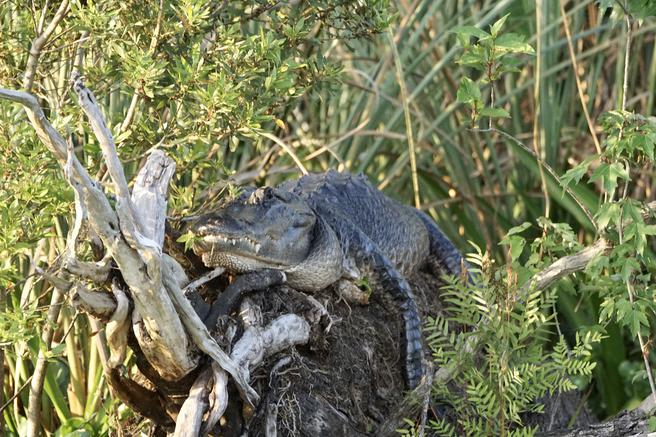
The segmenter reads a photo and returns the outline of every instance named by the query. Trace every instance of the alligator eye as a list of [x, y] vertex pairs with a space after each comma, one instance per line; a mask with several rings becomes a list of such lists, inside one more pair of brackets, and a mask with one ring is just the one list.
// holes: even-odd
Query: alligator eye
[[314, 215], [301, 212], [297, 212], [296, 216], [292, 223], [292, 228], [302, 228], [306, 227], [311, 226], [315, 223], [315, 217]]

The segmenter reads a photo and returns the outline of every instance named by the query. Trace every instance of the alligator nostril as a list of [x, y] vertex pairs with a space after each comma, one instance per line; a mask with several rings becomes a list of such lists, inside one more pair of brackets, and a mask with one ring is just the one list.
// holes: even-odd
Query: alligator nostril
[[273, 189], [269, 187], [265, 187], [263, 190], [263, 196], [264, 200], [270, 200], [274, 197], [273, 190]]

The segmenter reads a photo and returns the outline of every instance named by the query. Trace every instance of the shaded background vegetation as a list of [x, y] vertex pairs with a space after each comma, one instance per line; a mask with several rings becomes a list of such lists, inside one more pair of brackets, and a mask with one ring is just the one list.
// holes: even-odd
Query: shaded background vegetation
[[[583, 244], [593, 241], [593, 228], [581, 209], [548, 172], [543, 187], [535, 152], [560, 175], [596, 150], [582, 110], [585, 104], [593, 121], [603, 112], [618, 107], [624, 64], [624, 29], [593, 1], [459, 0], [401, 0], [358, 2], [301, 2], [296, 6], [270, 1], [220, 2], [186, 0], [177, 2], [76, 2], [43, 52], [34, 88], [56, 126], [67, 127], [81, 159], [103, 181], [104, 170], [98, 161], [99, 149], [72, 99], [67, 81], [73, 64], [80, 63], [88, 83], [101, 101], [129, 175], [136, 174], [145, 152], [155, 146], [166, 150], [179, 164], [169, 212], [174, 219], [207, 207], [238, 184], [272, 184], [298, 175], [300, 166], [314, 172], [334, 168], [364, 173], [389, 195], [411, 205], [417, 194], [420, 208], [430, 213], [459, 248], [467, 252], [469, 239], [501, 261], [508, 257], [507, 248], [497, 245], [510, 227], [545, 215], [545, 195], [550, 198], [549, 218], [570, 224]], [[52, 266], [64, 244], [73, 198], [53, 160], [39, 143], [19, 107], [0, 101], [0, 284], [6, 309], [1, 318], [4, 353], [3, 416], [9, 430], [19, 430], [26, 417], [27, 385], [40, 342], [51, 287], [36, 275], [35, 265]], [[43, 398], [44, 428], [62, 435], [82, 427], [91, 433], [104, 431], [131, 417], [129, 411], [111, 401], [104, 383], [94, 337], [86, 318], [65, 306], [55, 331]], [[463, 24], [485, 27], [510, 12], [505, 28], [524, 35], [536, 51], [519, 73], [504, 75], [495, 85], [496, 105], [507, 109], [511, 118], [494, 124], [522, 140], [526, 148], [498, 134], [470, 130], [468, 109], [455, 101], [460, 78], [478, 74], [455, 63], [462, 50], [450, 30]], [[607, 337], [594, 352], [597, 365], [594, 381], [586, 391], [591, 409], [602, 418], [647, 396], [648, 387], [641, 376], [642, 355], [634, 340], [614, 324], [605, 325]], [[44, 12], [46, 23], [59, 5], [0, 0], [0, 86], [19, 89], [31, 40]], [[653, 113], [656, 66], [653, 20], [646, 20], [635, 33], [630, 55], [628, 109], [645, 114]], [[579, 328], [597, 324], [600, 298], [572, 280], [561, 281], [557, 306], [561, 331], [571, 339]], [[654, 200], [651, 165], [633, 175], [632, 196]], [[571, 189], [588, 209], [594, 213], [600, 201], [597, 187], [582, 183]], [[416, 159], [418, 193], [413, 191], [411, 159]], [[573, 53], [569, 53], [563, 10], [570, 30]], [[583, 101], [577, 92], [576, 75], [582, 81]]]

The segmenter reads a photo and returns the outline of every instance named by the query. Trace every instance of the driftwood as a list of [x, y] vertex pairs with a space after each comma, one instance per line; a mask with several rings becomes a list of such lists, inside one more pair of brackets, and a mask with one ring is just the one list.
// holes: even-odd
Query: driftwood
[[[110, 384], [121, 399], [165, 427], [171, 425], [170, 415], [177, 415], [176, 408], [170, 412], [159, 401], [152, 405], [152, 391], [133, 382], [120, 371], [130, 337], [137, 341], [132, 346], [143, 371], [151, 376], [151, 382], [176, 384], [197, 370], [203, 353], [213, 361], [208, 370], [202, 371], [189, 402], [180, 415], [197, 422], [203, 411], [200, 407], [205, 382], [212, 381], [212, 412], [204, 428], [206, 432], [213, 428], [227, 404], [228, 374], [247, 405], [255, 405], [260, 397], [248, 383], [251, 368], [257, 366], [263, 358], [293, 344], [307, 342], [310, 328], [306, 321], [293, 314], [283, 316], [269, 324], [252, 323], [236, 346], [232, 358], [218, 345], [186, 297], [183, 289], [189, 285], [193, 288], [200, 286], [201, 282], [190, 284], [185, 271], [175, 260], [163, 252], [168, 183], [175, 170], [173, 161], [157, 149], [151, 152], [130, 191], [110, 132], [93, 95], [85, 86], [81, 77], [75, 75], [72, 80], [73, 89], [99, 143], [112, 183], [116, 206], [112, 207], [98, 182], [93, 180], [74, 154], [72, 147], [49, 123], [35, 97], [30, 93], [0, 89], [0, 97], [22, 104], [39, 137], [60, 163], [76, 196], [76, 216], [68, 241], [61, 274], [42, 272], [56, 287], [52, 310], [58, 311], [62, 297], [70, 292], [72, 302], [95, 317], [107, 321], [106, 332], [110, 355], [104, 364]], [[102, 242], [103, 258], [96, 262], [84, 262], [76, 259], [76, 246], [81, 239], [80, 235], [85, 225]], [[89, 291], [83, 283], [89, 280], [101, 287], [112, 278], [111, 294]], [[40, 377], [47, 362], [43, 360], [33, 384], [41, 386]], [[176, 435], [196, 435], [183, 426]], [[151, 406], [139, 407], [140, 400], [144, 402], [149, 395]], [[35, 409], [35, 416], [31, 423], [38, 423], [39, 410]], [[112, 274], [112, 266], [118, 267], [119, 275]], [[184, 414], [189, 408], [197, 411], [193, 414]], [[39, 396], [40, 391], [34, 391], [32, 397]], [[194, 426], [199, 430], [203, 423]]]

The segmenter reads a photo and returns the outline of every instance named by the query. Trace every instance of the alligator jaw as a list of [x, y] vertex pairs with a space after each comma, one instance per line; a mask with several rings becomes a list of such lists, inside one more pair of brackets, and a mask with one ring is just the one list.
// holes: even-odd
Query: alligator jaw
[[202, 243], [209, 243], [209, 246], [212, 248], [223, 245], [227, 246], [229, 245], [236, 246], [238, 243], [240, 247], [245, 246], [249, 252], [253, 252], [256, 254], [258, 254], [261, 248], [261, 244], [254, 239], [247, 236], [237, 237], [232, 237], [218, 234], [220, 235], [207, 235], [202, 238]]
[[203, 263], [209, 267], [223, 267], [235, 272], [246, 272], [264, 268], [283, 269], [288, 265], [275, 260], [265, 257], [261, 252], [262, 245], [254, 239], [248, 236], [234, 237], [218, 234], [212, 235], [204, 235], [194, 244], [193, 249], [196, 254], [202, 257]]

